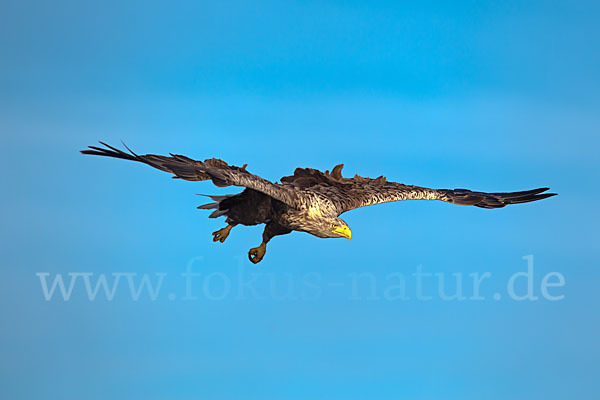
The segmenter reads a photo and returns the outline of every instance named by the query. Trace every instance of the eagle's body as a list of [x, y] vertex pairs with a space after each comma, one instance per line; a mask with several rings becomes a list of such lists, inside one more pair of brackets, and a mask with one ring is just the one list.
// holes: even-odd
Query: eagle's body
[[246, 171], [246, 164], [242, 167], [231, 166], [219, 159], [208, 159], [203, 162], [179, 155], [164, 156], [127, 153], [102, 143], [106, 148], [90, 146], [90, 150], [83, 150], [84, 154], [100, 155], [142, 162], [158, 169], [172, 173], [174, 177], [192, 181], [211, 180], [217, 187], [236, 186], [245, 187], [244, 192], [234, 195], [210, 196], [214, 202], [197, 207], [201, 209], [215, 209], [209, 217], [225, 216], [228, 226], [214, 233], [213, 241], [224, 242], [233, 226], [265, 224], [262, 245], [249, 251], [249, 259], [256, 264], [264, 257], [267, 242], [273, 237], [296, 231], [303, 231], [322, 238], [351, 237], [351, 231], [339, 215], [347, 211], [364, 206], [399, 200], [439, 200], [462, 205], [472, 205], [483, 208], [500, 208], [510, 204], [518, 204], [542, 199], [555, 195], [551, 193], [543, 193], [549, 188], [541, 188], [521, 192], [501, 193], [474, 192], [466, 189], [434, 189], [389, 182], [382, 176], [373, 180], [356, 175], [352, 178], [345, 178], [340, 174], [344, 164], [336, 165], [330, 173], [308, 168], [297, 168], [292, 176], [281, 177], [281, 183], [273, 183]]

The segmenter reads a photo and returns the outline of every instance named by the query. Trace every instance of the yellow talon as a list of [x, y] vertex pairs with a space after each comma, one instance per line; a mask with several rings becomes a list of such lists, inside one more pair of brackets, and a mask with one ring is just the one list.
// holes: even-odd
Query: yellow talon
[[263, 242], [259, 247], [253, 248], [249, 250], [248, 255], [250, 261], [255, 264], [261, 261], [263, 258], [266, 252], [266, 243]]
[[213, 237], [213, 241], [216, 242], [218, 241], [222, 243], [225, 241], [233, 227], [232, 225], [227, 225], [227, 226], [219, 230], [212, 233]]

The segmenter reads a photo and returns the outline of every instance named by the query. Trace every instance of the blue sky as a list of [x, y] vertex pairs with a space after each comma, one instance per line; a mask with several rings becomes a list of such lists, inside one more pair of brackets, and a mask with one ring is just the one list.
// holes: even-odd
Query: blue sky
[[[4, 397], [18, 399], [241, 399], [530, 399], [597, 398], [598, 320], [598, 176], [600, 66], [598, 5], [593, 2], [540, 1], [476, 2], [229, 2], [60, 2], [10, 1], [0, 14], [0, 125], [5, 149], [2, 159], [2, 278], [0, 282], [0, 381]], [[538, 203], [488, 210], [431, 202], [404, 202], [365, 208], [343, 215], [353, 231], [353, 240], [321, 240], [299, 232], [272, 240], [264, 261], [255, 267], [246, 260], [246, 252], [260, 243], [261, 227], [235, 228], [225, 244], [213, 244], [210, 233], [224, 225], [194, 208], [203, 201], [196, 193], [232, 193], [235, 189], [173, 180], [161, 172], [122, 161], [82, 157], [77, 151], [100, 139], [117, 145], [121, 139], [139, 153], [178, 153], [201, 159], [216, 156], [274, 181], [299, 166], [328, 169], [344, 161], [345, 175], [386, 176], [391, 180], [430, 187], [506, 191], [548, 186], [561, 195]], [[38, 273], [48, 273], [49, 283], [58, 274], [91, 273], [92, 285], [102, 273], [113, 283], [114, 273], [148, 274], [154, 284], [165, 273], [155, 301], [145, 291], [133, 301], [124, 275], [111, 302], [101, 293], [91, 302], [79, 274], [68, 302], [56, 295], [46, 302]], [[453, 274], [461, 274], [467, 298], [473, 294], [469, 273], [491, 274], [480, 288], [485, 300], [445, 300], [438, 295], [437, 275], [428, 278], [422, 289], [432, 300], [418, 300], [414, 273], [419, 269], [445, 277], [447, 292], [453, 292]], [[534, 256], [534, 301], [511, 299], [506, 290], [511, 275], [528, 270], [524, 256]], [[564, 286], [548, 289], [564, 299], [552, 302], [541, 295], [541, 279], [554, 271], [564, 277]], [[391, 276], [403, 275], [408, 299], [390, 299]], [[185, 300], [185, 266], [201, 276], [192, 279], [195, 300]], [[521, 278], [514, 289], [521, 295], [528, 289]]]

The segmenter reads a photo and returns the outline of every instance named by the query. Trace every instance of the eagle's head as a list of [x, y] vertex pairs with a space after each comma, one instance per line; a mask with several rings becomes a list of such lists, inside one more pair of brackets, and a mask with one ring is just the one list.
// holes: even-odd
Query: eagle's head
[[319, 219], [317, 224], [309, 232], [319, 237], [324, 238], [337, 238], [341, 237], [351, 239], [352, 233], [346, 222], [341, 219], [336, 217], [330, 218], [323, 218]]

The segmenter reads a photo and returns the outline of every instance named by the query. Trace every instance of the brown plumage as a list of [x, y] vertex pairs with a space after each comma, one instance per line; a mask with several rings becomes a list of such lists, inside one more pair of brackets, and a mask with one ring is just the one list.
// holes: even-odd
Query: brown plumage
[[297, 168], [292, 176], [281, 177], [281, 183], [274, 183], [247, 172], [245, 163], [242, 167], [233, 166], [215, 158], [199, 161], [180, 155], [161, 156], [157, 155], [137, 155], [126, 146], [128, 153], [101, 142], [104, 147], [90, 146], [83, 154], [105, 156], [141, 162], [171, 174], [176, 178], [192, 181], [211, 180], [218, 187], [233, 186], [245, 187], [244, 191], [235, 195], [209, 196], [214, 202], [197, 207], [212, 210], [211, 218], [226, 216], [227, 227], [213, 233], [213, 240], [223, 242], [233, 227], [239, 224], [244, 225], [266, 224], [261, 245], [249, 251], [249, 258], [254, 263], [261, 261], [266, 251], [266, 244], [272, 237], [289, 233], [295, 230], [306, 232], [321, 238], [351, 237], [351, 231], [339, 215], [355, 208], [387, 202], [405, 200], [438, 200], [461, 205], [471, 205], [482, 208], [500, 208], [510, 204], [519, 204], [543, 199], [556, 194], [544, 192], [549, 188], [542, 188], [519, 192], [497, 193], [476, 192], [465, 189], [433, 189], [390, 182], [383, 176], [373, 179], [356, 175], [352, 178], [344, 178], [341, 173], [344, 164], [336, 165], [331, 172], [307, 168]]

